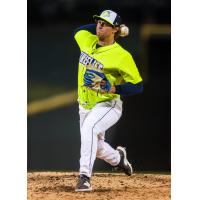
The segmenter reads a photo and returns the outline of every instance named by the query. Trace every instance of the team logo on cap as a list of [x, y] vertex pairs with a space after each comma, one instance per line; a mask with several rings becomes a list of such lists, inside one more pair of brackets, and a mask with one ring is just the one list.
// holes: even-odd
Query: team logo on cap
[[100, 15], [103, 17], [110, 17], [110, 12], [109, 11], [105, 11]]

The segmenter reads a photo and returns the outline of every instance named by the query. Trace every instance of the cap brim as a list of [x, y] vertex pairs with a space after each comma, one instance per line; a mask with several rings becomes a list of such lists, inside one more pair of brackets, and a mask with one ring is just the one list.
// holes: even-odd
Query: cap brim
[[95, 15], [94, 14], [93, 19], [96, 20], [100, 19], [105, 21], [113, 26], [114, 26], [114, 24], [110, 22], [106, 19], [97, 15]]

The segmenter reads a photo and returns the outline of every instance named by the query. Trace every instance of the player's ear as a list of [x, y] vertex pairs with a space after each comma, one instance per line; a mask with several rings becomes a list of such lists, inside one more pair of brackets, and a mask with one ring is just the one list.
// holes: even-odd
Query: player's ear
[[119, 31], [119, 27], [115, 27], [114, 26], [113, 31], [114, 34]]

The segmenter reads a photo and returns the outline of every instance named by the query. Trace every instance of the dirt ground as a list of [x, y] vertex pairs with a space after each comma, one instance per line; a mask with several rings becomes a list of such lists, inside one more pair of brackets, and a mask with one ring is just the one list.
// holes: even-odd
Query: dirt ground
[[27, 194], [28, 200], [84, 200], [82, 199], [91, 200], [131, 200], [129, 199], [138, 200], [167, 200], [171, 199], [171, 175], [151, 174], [134, 174], [129, 177], [121, 173], [94, 173], [91, 182], [93, 191], [89, 192], [75, 192], [74, 188], [76, 184], [78, 173], [52, 172], [28, 172], [28, 187]]

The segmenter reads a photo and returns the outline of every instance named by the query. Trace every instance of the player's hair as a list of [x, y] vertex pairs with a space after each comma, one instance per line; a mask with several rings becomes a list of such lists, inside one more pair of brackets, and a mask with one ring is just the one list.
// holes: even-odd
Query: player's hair
[[117, 40], [120, 36], [120, 28], [115, 34], [114, 39]]

